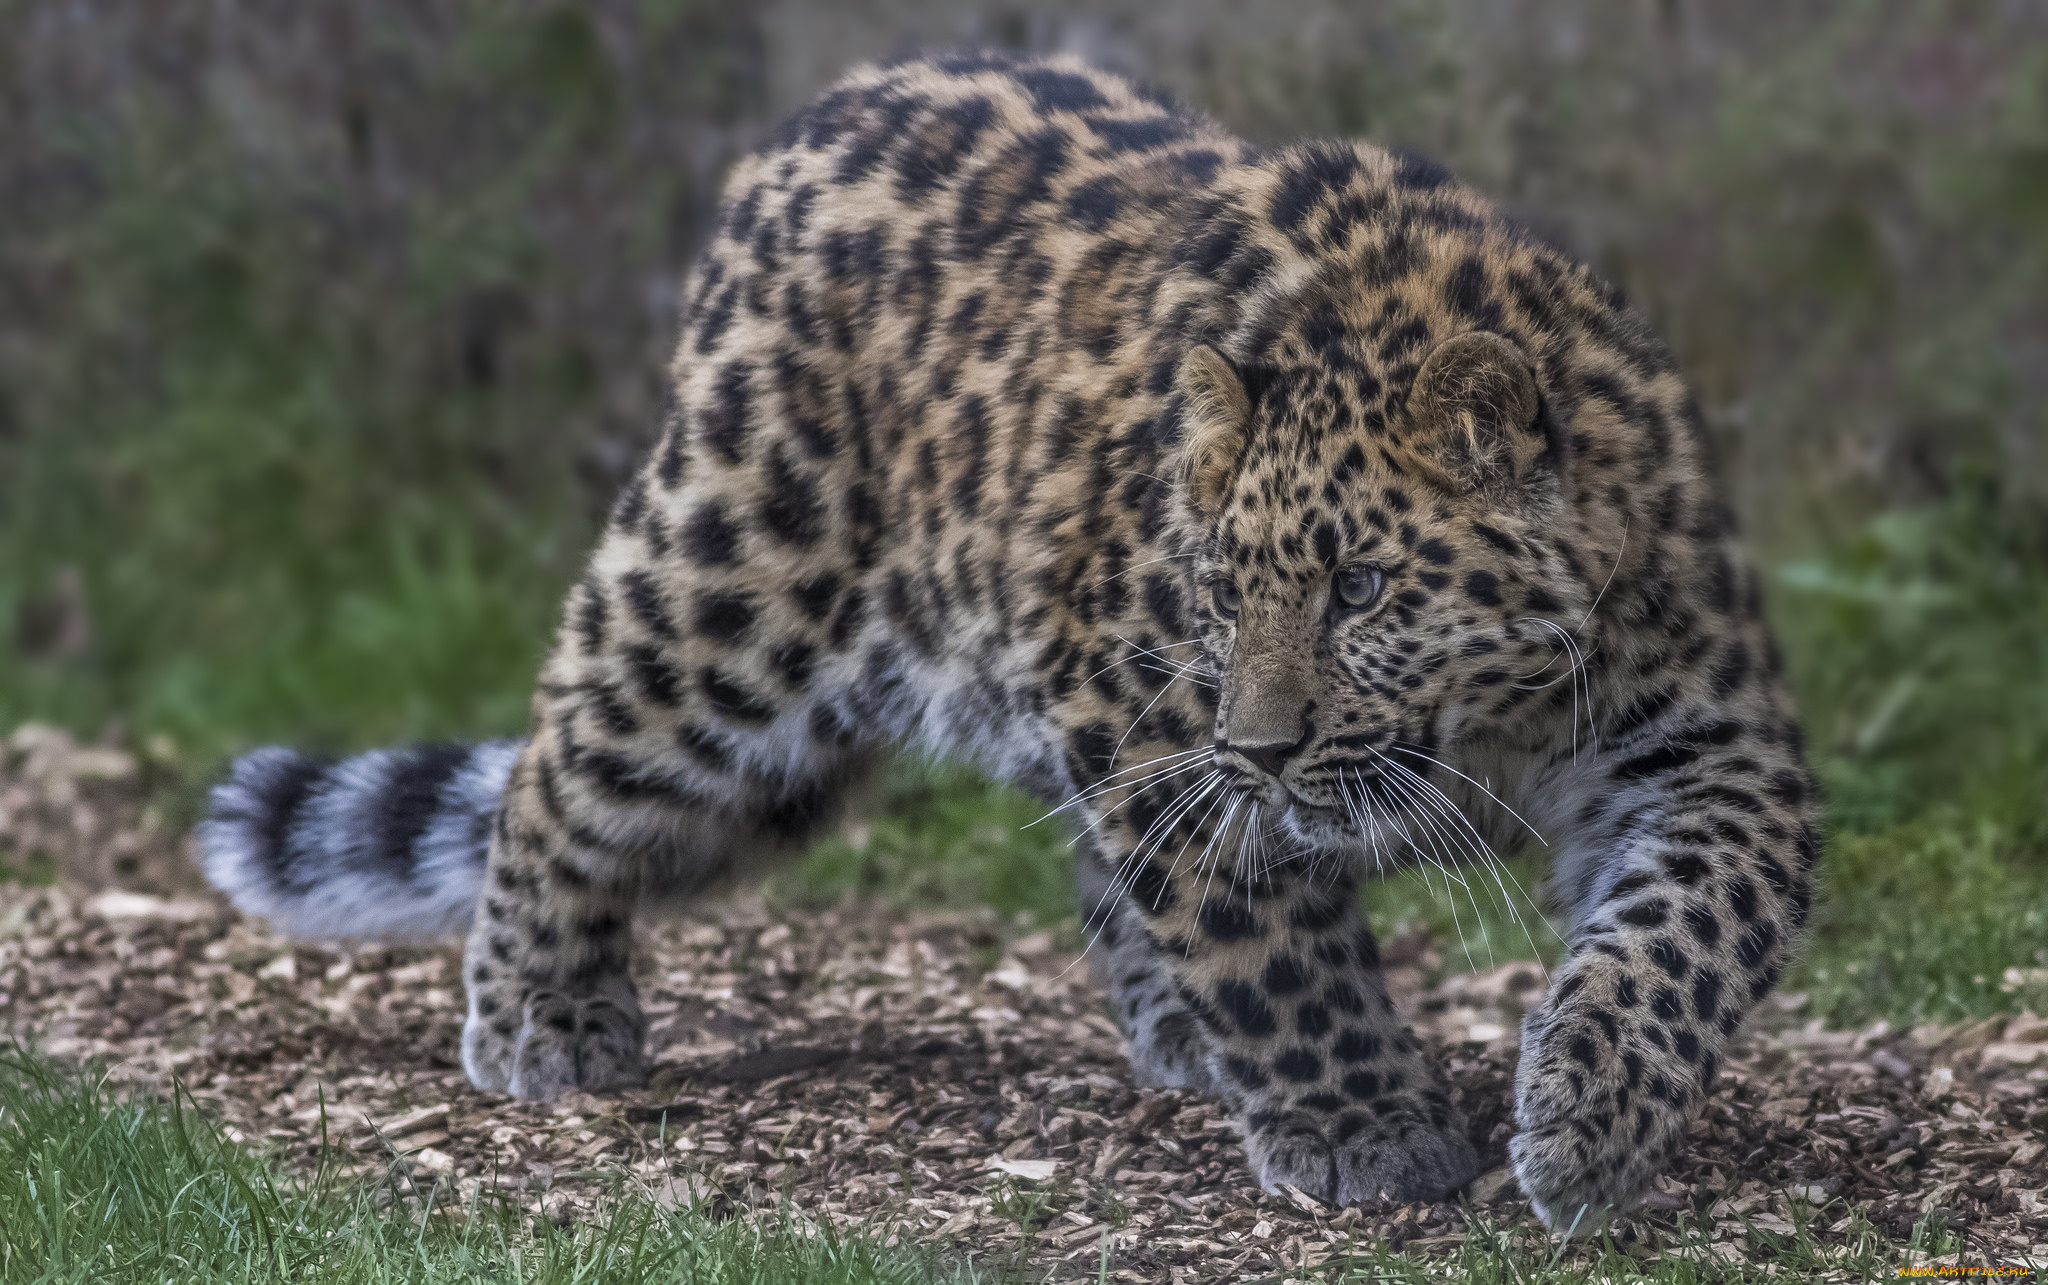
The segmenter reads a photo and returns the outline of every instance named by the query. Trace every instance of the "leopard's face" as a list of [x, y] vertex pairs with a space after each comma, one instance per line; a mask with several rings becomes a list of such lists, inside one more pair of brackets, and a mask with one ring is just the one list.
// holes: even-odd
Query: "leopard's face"
[[1561, 640], [1576, 624], [1583, 588], [1554, 557], [1542, 534], [1548, 482], [1532, 469], [1525, 487], [1462, 486], [1418, 457], [1424, 428], [1376, 413], [1352, 374], [1311, 367], [1274, 373], [1258, 382], [1243, 453], [1198, 557], [1196, 621], [1220, 689], [1214, 760], [1228, 784], [1284, 820], [1296, 841], [1384, 862], [1406, 846], [1391, 842], [1398, 817], [1429, 814], [1430, 760], [1444, 743], [1501, 728], [1537, 692], [1568, 672], [1569, 650]]

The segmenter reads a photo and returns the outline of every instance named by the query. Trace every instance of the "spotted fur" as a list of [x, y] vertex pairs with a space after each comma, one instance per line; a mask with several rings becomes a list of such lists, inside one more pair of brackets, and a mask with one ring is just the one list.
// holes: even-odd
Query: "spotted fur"
[[[1546, 1003], [1526, 1017], [1512, 1154], [1521, 1184], [1553, 1226], [1589, 1229], [1636, 1199], [1682, 1141], [1728, 1037], [1773, 982], [1806, 917], [1816, 849], [1813, 785], [1694, 408], [1666, 350], [1611, 288], [1425, 161], [1347, 142], [1258, 151], [1153, 95], [1076, 62], [970, 55], [854, 72], [734, 170], [712, 243], [690, 279], [670, 418], [571, 596], [475, 876], [463, 1061], [478, 1086], [533, 1097], [636, 1080], [645, 1030], [627, 965], [630, 919], [647, 894], [690, 890], [806, 841], [880, 750], [903, 743], [972, 760], [1073, 815], [1096, 958], [1144, 1079], [1221, 1094], [1242, 1124], [1255, 1173], [1333, 1200], [1440, 1197], [1472, 1177], [1476, 1155], [1442, 1078], [1395, 1015], [1354, 890], [1360, 878], [1421, 861], [1467, 862], [1533, 828], [1548, 844], [1569, 949]], [[381, 928], [368, 902], [404, 898], [413, 847], [374, 860], [327, 820], [397, 786], [394, 764], [308, 790], [305, 770], [275, 757], [246, 760], [220, 798], [207, 842], [216, 879], [299, 932]]]

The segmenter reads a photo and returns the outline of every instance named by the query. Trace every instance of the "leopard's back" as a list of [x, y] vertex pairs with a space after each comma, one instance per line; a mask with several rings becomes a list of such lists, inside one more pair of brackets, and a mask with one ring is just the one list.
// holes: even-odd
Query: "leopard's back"
[[[715, 669], [720, 690], [768, 717], [824, 721], [979, 759], [998, 773], [1055, 796], [1071, 786], [1061, 729], [1045, 718], [1047, 698], [1084, 679], [1106, 622], [1124, 617], [1155, 646], [1185, 638], [1185, 609], [1131, 612], [1150, 577], [1126, 578], [1165, 538], [1159, 415], [1175, 342], [1159, 325], [1175, 242], [1193, 204], [1250, 150], [1206, 120], [1077, 61], [1029, 62], [979, 54], [856, 72], [803, 112], [732, 175], [713, 241], [693, 275], [674, 369], [677, 409], [652, 461], [621, 502], [585, 597], [628, 630], [642, 623], [607, 583], [643, 575], [664, 599], [701, 605], [667, 622], [698, 651], [682, 667]], [[646, 689], [619, 682], [622, 701]]]

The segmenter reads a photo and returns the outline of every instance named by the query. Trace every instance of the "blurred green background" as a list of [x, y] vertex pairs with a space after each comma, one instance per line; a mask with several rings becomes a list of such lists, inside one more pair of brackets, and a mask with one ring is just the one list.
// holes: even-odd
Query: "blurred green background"
[[[1802, 984], [1831, 1017], [1952, 1015], [2033, 1002], [2048, 963], [2048, 94], [2048, 9], [2025, 3], [1535, 0], [1002, 3], [356, 0], [294, 6], [229, 0], [0, 0], [0, 728], [39, 718], [113, 741], [168, 736], [198, 782], [229, 752], [269, 738], [336, 749], [413, 737], [515, 733], [558, 605], [616, 485], [655, 431], [680, 281], [730, 161], [852, 61], [948, 44], [1073, 50], [1161, 83], [1254, 140], [1351, 134], [1426, 151], [1614, 277], [1674, 344], [1707, 409], [1831, 791], [1830, 893]], [[816, 891], [853, 886], [1059, 916], [1068, 906], [1062, 835], [1015, 828], [1036, 810], [957, 771], [900, 769], [870, 830], [814, 853], [802, 875]], [[1377, 895], [1387, 924], [1415, 917], [1516, 953], [1483, 897], [1453, 926], [1444, 898], [1402, 884]]]

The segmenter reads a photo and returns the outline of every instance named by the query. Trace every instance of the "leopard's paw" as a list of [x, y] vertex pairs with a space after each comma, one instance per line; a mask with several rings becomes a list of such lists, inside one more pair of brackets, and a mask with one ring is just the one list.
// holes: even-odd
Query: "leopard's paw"
[[1478, 1172], [1477, 1154], [1457, 1113], [1446, 1106], [1403, 1101], [1376, 1111], [1364, 1106], [1327, 1115], [1297, 1109], [1257, 1123], [1247, 1136], [1247, 1150], [1253, 1171], [1265, 1191], [1273, 1192], [1288, 1184], [1335, 1205], [1384, 1198], [1403, 1203], [1437, 1200], [1467, 1184]]
[[1619, 1027], [1618, 1040], [1605, 1038], [1606, 1027], [1574, 1004], [1560, 1010], [1532, 1014], [1525, 1020], [1522, 1054], [1516, 1082], [1516, 1134], [1510, 1141], [1510, 1157], [1517, 1180], [1539, 1218], [1554, 1232], [1575, 1236], [1591, 1234], [1636, 1205], [1683, 1142], [1687, 1124], [1703, 1097], [1702, 1084], [1712, 1076], [1714, 1059], [1690, 1042], [1682, 1051], [1645, 1035], [1645, 1027]]
[[1551, 1230], [1565, 1236], [1584, 1236], [1599, 1232], [1616, 1215], [1629, 1209], [1639, 1197], [1640, 1188], [1621, 1171], [1630, 1167], [1617, 1156], [1597, 1154], [1581, 1134], [1565, 1125], [1522, 1130], [1510, 1140], [1510, 1158], [1516, 1178], [1538, 1218]]
[[1466, 1186], [1479, 1172], [1478, 1157], [1461, 1115], [1442, 1101], [1433, 1102], [1402, 1102], [1382, 1114], [1346, 1113], [1332, 1123], [1339, 1179], [1337, 1201], [1341, 1204], [1386, 1197], [1403, 1203], [1438, 1200]]
[[494, 1021], [473, 1009], [464, 1026], [463, 1066], [477, 1087], [531, 1099], [548, 1100], [571, 1088], [595, 1092], [632, 1086], [642, 1081], [645, 1022], [632, 995], [574, 997], [554, 992], [536, 991], [522, 999], [517, 1021]]

